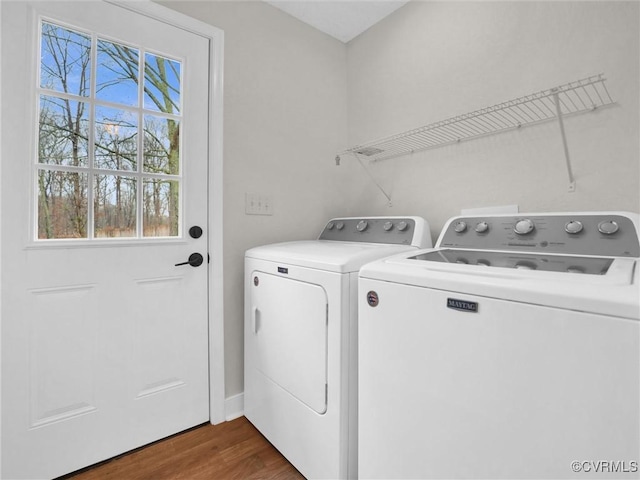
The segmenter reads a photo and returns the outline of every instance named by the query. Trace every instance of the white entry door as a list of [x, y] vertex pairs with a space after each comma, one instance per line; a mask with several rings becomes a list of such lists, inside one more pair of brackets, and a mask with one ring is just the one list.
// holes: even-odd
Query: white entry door
[[2, 456], [3, 478], [47, 478], [65, 474], [209, 420], [208, 353], [207, 181], [209, 80], [209, 40], [120, 6], [99, 2], [49, 2], [2, 2]]

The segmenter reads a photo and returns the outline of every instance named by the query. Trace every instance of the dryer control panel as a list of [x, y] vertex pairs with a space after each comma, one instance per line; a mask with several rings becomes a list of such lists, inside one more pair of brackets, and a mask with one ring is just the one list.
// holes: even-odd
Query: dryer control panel
[[[378, 243], [397, 245], [412, 245], [421, 246], [425, 243], [420, 238], [424, 236], [426, 223], [422, 218], [416, 217], [353, 217], [351, 218], [338, 218], [330, 220], [325, 226], [318, 239], [347, 242], [355, 242]], [[428, 237], [428, 227], [426, 231]]]
[[596, 213], [592, 214], [535, 214], [457, 217], [449, 221], [436, 246], [443, 247], [526, 252], [539, 252], [578, 255], [631, 257], [640, 257], [640, 248], [636, 226], [630, 217], [619, 213]]

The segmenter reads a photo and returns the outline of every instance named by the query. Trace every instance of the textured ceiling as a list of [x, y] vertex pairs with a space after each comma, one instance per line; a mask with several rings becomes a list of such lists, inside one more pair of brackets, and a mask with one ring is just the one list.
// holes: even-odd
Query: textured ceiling
[[408, 2], [401, 0], [352, 0], [338, 1], [316, 0], [263, 0], [267, 3], [320, 30], [345, 43], [354, 38]]

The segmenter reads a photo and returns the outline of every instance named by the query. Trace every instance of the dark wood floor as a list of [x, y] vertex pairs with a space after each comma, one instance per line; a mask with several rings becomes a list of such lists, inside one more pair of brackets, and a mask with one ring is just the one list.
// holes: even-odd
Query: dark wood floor
[[269, 479], [285, 480], [305, 478], [243, 417], [214, 426], [207, 424], [168, 438], [86, 469], [60, 478], [78, 480], [147, 480], [180, 479], [184, 480]]

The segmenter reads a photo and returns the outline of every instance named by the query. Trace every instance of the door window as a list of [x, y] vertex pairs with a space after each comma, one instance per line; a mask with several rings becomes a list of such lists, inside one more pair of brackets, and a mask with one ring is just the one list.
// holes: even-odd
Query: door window
[[37, 197], [35, 210], [36, 240], [178, 237], [182, 234], [181, 209], [183, 190], [183, 168], [181, 154], [181, 106], [182, 62], [176, 59], [71, 27], [44, 20], [40, 24], [40, 41], [38, 101], [38, 136], [35, 175]]

